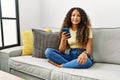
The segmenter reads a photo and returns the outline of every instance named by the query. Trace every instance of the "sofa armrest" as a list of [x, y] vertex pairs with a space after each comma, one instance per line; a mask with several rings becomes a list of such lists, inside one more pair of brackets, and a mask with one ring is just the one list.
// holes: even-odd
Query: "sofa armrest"
[[19, 47], [14, 47], [1, 50], [0, 52], [0, 56], [8, 58], [6, 57], [13, 57], [20, 56], [22, 51], [22, 46], [17, 46]]
[[22, 48], [22, 46], [17, 46], [19, 47], [14, 47], [1, 50], [0, 53], [0, 66], [1, 70], [3, 70], [7, 72], [9, 72], [9, 68], [8, 63], [9, 58], [12, 57], [21, 56]]

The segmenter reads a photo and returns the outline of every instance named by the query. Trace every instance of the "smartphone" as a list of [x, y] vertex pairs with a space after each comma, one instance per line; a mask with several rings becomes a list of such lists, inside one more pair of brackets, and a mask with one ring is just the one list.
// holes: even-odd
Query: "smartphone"
[[69, 28], [64, 28], [63, 27], [62, 32], [65, 32], [70, 35], [67, 36], [71, 36], [69, 30]]

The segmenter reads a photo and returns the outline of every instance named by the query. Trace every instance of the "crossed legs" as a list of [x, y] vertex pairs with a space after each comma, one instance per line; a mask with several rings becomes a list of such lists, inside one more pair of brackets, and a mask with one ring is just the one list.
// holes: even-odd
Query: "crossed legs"
[[[61, 53], [58, 50], [55, 50], [56, 49], [48, 48], [48, 49], [46, 49], [45, 54], [48, 60], [48, 62], [60, 68], [64, 67], [63, 68], [78, 68], [78, 69], [80, 68], [80, 69], [85, 69], [85, 68], [88, 68], [92, 66], [92, 62], [90, 58], [87, 58], [87, 60], [86, 63], [82, 65], [82, 64], [80, 64], [77, 62], [77, 58], [74, 59], [71, 59], [71, 57], [69, 55]], [[70, 59], [71, 59], [71, 60]]]

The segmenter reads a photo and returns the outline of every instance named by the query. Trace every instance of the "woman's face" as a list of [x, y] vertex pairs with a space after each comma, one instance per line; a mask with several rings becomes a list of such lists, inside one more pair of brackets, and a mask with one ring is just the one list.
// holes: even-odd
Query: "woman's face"
[[71, 15], [71, 21], [73, 25], [75, 25], [79, 24], [81, 20], [80, 13], [76, 10], [74, 10]]

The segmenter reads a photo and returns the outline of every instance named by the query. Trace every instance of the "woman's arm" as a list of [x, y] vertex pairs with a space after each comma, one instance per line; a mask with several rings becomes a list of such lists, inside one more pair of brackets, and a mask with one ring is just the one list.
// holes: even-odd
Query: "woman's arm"
[[86, 46], [86, 51], [83, 51], [78, 57], [78, 63], [83, 64], [85, 64], [87, 60], [87, 57], [91, 55], [92, 53], [92, 38], [89, 38], [88, 42]]
[[70, 36], [66, 36], [68, 35], [64, 32], [62, 32], [62, 35], [59, 47], [59, 51], [63, 53], [65, 52], [67, 45], [67, 39], [71, 37]]
[[89, 56], [91, 56], [92, 52], [92, 38], [89, 38], [88, 42], [86, 46], [86, 54]]

